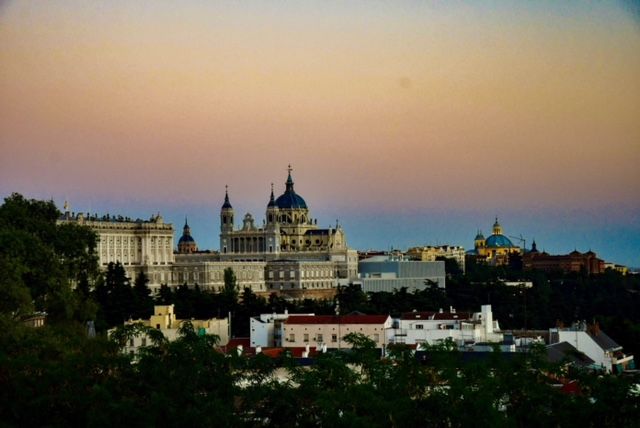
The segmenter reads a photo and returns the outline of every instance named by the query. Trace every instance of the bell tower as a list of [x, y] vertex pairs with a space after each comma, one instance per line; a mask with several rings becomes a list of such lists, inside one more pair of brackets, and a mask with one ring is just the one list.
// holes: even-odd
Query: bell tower
[[273, 188], [273, 183], [271, 183], [271, 190], [270, 199], [267, 206], [266, 213], [266, 222], [267, 228], [273, 228], [278, 222], [278, 216], [279, 210], [275, 200]]
[[232, 251], [230, 239], [228, 235], [233, 232], [234, 226], [234, 211], [232, 206], [230, 203], [228, 193], [228, 186], [225, 186], [225, 195], [224, 202], [221, 208], [220, 215], [220, 252], [224, 254]]
[[266, 219], [265, 236], [266, 240], [265, 249], [266, 253], [278, 253], [280, 245], [280, 233], [279, 212], [279, 208], [275, 200], [273, 188], [273, 183], [271, 183], [271, 192], [266, 211]]
[[502, 235], [503, 233], [502, 228], [498, 221], [498, 219], [496, 216], [495, 222], [493, 226], [493, 235]]

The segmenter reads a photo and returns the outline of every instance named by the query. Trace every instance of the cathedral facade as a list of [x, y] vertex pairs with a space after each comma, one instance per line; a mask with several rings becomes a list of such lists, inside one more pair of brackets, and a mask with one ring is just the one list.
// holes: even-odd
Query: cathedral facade
[[272, 185], [271, 193], [265, 211], [265, 219], [262, 226], [256, 226], [253, 216], [248, 213], [243, 217], [241, 228], [235, 228], [235, 212], [231, 204], [227, 189], [220, 213], [220, 261], [264, 261], [285, 260], [308, 261], [326, 261], [335, 263], [336, 278], [357, 278], [357, 252], [348, 248], [343, 228], [338, 224], [333, 228], [318, 228], [317, 219], [313, 219], [304, 198], [295, 192], [290, 166], [284, 191], [279, 197], [275, 198]]
[[477, 262], [484, 263], [493, 266], [508, 265], [510, 255], [523, 255], [523, 249], [513, 244], [511, 240], [503, 234], [503, 229], [496, 217], [492, 230], [492, 233], [486, 240], [481, 231], [478, 232], [474, 240], [474, 250], [467, 252], [467, 255], [475, 257]]

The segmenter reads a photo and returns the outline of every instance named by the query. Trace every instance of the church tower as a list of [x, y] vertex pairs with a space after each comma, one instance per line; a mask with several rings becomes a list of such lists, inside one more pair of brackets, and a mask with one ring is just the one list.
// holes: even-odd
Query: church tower
[[227, 186], [225, 186], [225, 197], [224, 202], [221, 208], [220, 217], [220, 225], [221, 229], [220, 240], [220, 253], [226, 253], [231, 251], [230, 244], [231, 242], [228, 235], [233, 232], [234, 226], [234, 211], [232, 206], [229, 201], [228, 190]]
[[271, 185], [271, 192], [269, 201], [266, 210], [265, 244], [264, 252], [271, 253], [278, 253], [280, 249], [280, 226], [278, 216], [279, 218], [279, 208], [275, 200], [273, 189], [273, 182]]
[[479, 229], [476, 236], [474, 240], [474, 246], [477, 252], [478, 250], [485, 247], [485, 239], [481, 231]]
[[279, 209], [275, 201], [273, 189], [273, 182], [271, 185], [271, 190], [270, 199], [266, 211], [266, 224], [268, 229], [272, 228], [277, 226], [278, 220]]
[[496, 216], [495, 222], [493, 226], [493, 235], [502, 235], [503, 233], [502, 228], [498, 221], [498, 219]]

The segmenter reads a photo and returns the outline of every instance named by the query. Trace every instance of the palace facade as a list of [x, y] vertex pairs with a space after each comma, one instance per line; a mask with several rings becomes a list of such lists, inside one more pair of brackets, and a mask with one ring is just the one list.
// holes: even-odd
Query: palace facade
[[325, 229], [319, 228], [304, 199], [295, 192], [290, 167], [283, 194], [275, 199], [272, 186], [262, 227], [257, 227], [251, 214], [245, 214], [240, 228], [235, 225], [235, 213], [226, 190], [223, 204], [220, 211], [220, 251], [199, 251], [186, 220], [175, 254], [173, 224], [165, 223], [159, 214], [147, 220], [70, 213], [65, 203], [65, 213], [59, 222], [72, 222], [92, 228], [98, 235], [97, 253], [100, 266], [105, 270], [110, 262], [120, 262], [132, 280], [142, 271], [148, 276], [150, 289], [157, 290], [162, 283], [172, 286], [197, 284], [202, 289], [218, 293], [224, 286], [224, 269], [233, 268], [239, 289], [249, 288], [257, 294], [281, 293], [294, 297], [324, 297], [333, 292], [338, 283], [347, 283], [358, 276], [358, 257], [356, 251], [348, 248], [345, 233], [340, 225]]

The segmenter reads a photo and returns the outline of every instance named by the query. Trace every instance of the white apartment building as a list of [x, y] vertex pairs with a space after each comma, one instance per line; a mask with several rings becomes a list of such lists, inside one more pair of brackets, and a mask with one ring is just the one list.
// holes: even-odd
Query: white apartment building
[[494, 320], [490, 305], [483, 305], [479, 313], [457, 312], [452, 308], [447, 312], [440, 311], [436, 312], [411, 312], [402, 314], [399, 320], [394, 321], [393, 342], [414, 345], [427, 344], [431, 345], [449, 339], [453, 340], [459, 347], [476, 343], [498, 343], [503, 341], [503, 334], [499, 332], [498, 321]]

